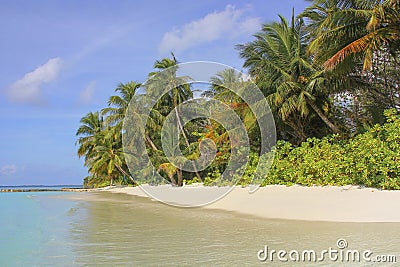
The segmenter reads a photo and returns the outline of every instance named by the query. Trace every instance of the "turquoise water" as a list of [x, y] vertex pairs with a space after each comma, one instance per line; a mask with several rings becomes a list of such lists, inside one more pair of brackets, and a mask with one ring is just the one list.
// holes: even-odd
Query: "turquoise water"
[[[37, 192], [33, 193], [0, 193], [0, 266], [193, 266], [267, 266], [398, 266], [400, 261], [400, 223], [337, 223], [271, 220], [225, 212], [202, 209], [186, 209], [170, 207], [147, 199], [120, 194], [102, 193], [84, 193]], [[397, 263], [335, 263], [328, 261], [321, 263], [268, 262], [262, 263], [257, 259], [257, 252], [267, 244], [272, 249], [298, 250], [307, 249], [321, 250], [336, 246], [336, 240], [345, 237], [351, 249], [371, 249], [377, 254], [393, 254], [397, 256]]]
[[1, 220], [0, 235], [0, 266], [39, 266], [55, 264], [59, 266], [69, 266], [73, 257], [69, 236], [71, 221], [70, 210], [77, 206], [78, 202], [62, 198], [54, 198], [54, 196], [67, 195], [72, 193], [46, 192], [33, 193], [0, 193], [0, 216]]

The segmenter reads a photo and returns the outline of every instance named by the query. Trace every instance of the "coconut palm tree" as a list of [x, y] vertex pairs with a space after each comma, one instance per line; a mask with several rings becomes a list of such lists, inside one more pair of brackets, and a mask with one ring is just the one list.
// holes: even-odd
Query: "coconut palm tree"
[[84, 157], [85, 161], [84, 165], [88, 168], [89, 176], [85, 178], [86, 184], [100, 184], [103, 180], [107, 178], [111, 179], [111, 176], [116, 176], [115, 172], [107, 174], [107, 166], [95, 162], [98, 160], [98, 151], [99, 147], [103, 146], [105, 141], [104, 136], [106, 129], [103, 117], [101, 116], [99, 112], [90, 112], [79, 121], [83, 124], [78, 128], [76, 135], [80, 136], [76, 143], [79, 144], [78, 153], [78, 157]]
[[[120, 94], [111, 96], [108, 101], [108, 106], [101, 111], [102, 115], [106, 116], [105, 121], [107, 125], [117, 127], [117, 129], [122, 130], [123, 121], [126, 115], [127, 110], [132, 99], [137, 96], [137, 92], [142, 85], [139, 83], [132, 81], [127, 83], [120, 83], [114, 91]], [[147, 119], [147, 125], [154, 130], [160, 125], [163, 120], [162, 115], [155, 110], [153, 110], [150, 115]], [[158, 150], [158, 149], [149, 136], [148, 132], [146, 132], [145, 137], [146, 143], [154, 150]]]
[[[255, 117], [247, 103], [245, 103], [241, 97], [244, 94], [245, 90], [252, 90], [252, 82], [245, 80], [244, 75], [230, 68], [224, 70], [217, 73], [216, 75], [211, 77], [209, 82], [211, 83], [210, 89], [204, 92], [202, 96], [210, 97], [214, 98], [223, 102], [229, 105], [240, 116], [243, 123], [247, 131], [250, 132], [256, 127], [257, 121]], [[222, 135], [221, 134], [220, 138], [227, 138], [227, 133], [226, 133]], [[215, 130], [211, 128], [212, 131]]]
[[124, 154], [121, 142], [121, 132], [115, 127], [108, 127], [98, 135], [98, 143], [94, 149], [91, 157], [88, 163], [89, 171], [93, 173], [105, 173], [110, 181], [110, 185], [113, 185], [114, 178], [123, 175], [131, 180], [136, 185], [136, 181], [128, 173], [125, 163]]
[[76, 136], [80, 136], [79, 137], [76, 143], [79, 147], [77, 153], [79, 157], [85, 157], [85, 164], [92, 156], [95, 148], [97, 144], [96, 136], [102, 132], [104, 128], [104, 121], [102, 116], [97, 112], [93, 112], [95, 113], [90, 112], [83, 117], [80, 121], [81, 125], [76, 132]]
[[211, 85], [209, 90], [205, 91], [202, 95], [208, 97], [212, 97], [220, 99], [221, 101], [228, 102], [239, 101], [240, 97], [234, 93], [243, 88], [245, 86], [242, 75], [243, 74], [237, 73], [234, 69], [229, 68], [217, 73], [215, 76], [211, 77], [209, 81]]
[[278, 114], [285, 124], [289, 125], [297, 133], [297, 137], [302, 141], [307, 137], [304, 131], [311, 110], [335, 133], [339, 132], [338, 127], [332, 123], [321, 107], [322, 105], [326, 105], [328, 95], [332, 92], [329, 90], [330, 83], [323, 70], [312, 64], [312, 58], [306, 54], [306, 38], [307, 34], [303, 20], [295, 20], [293, 15], [290, 25], [284, 17], [280, 16], [280, 22], [276, 22], [263, 25], [262, 31], [255, 35], [256, 40], [246, 44], [237, 46], [240, 52], [240, 56], [245, 59], [244, 67], [249, 68], [249, 72], [255, 79], [257, 84], [266, 94], [271, 106], [275, 108]]
[[374, 54], [386, 46], [393, 54], [399, 51], [400, 43], [400, 2], [395, 0], [314, 0], [312, 5], [306, 9], [300, 16], [308, 20], [309, 24], [311, 42], [309, 46], [309, 51], [315, 56], [317, 60], [324, 63], [325, 69], [331, 70], [336, 67], [339, 63], [348, 62], [352, 62], [356, 59], [362, 58], [364, 70], [371, 69]]
[[[190, 146], [189, 140], [181, 121], [179, 114], [179, 105], [189, 99], [193, 98], [193, 92], [191, 91], [191, 87], [189, 83], [190, 77], [181, 77], [177, 76], [178, 62], [172, 53], [173, 59], [165, 58], [155, 61], [154, 66], [155, 71], [150, 73], [148, 81], [145, 86], [146, 88], [146, 93], [151, 96], [155, 94], [157, 95], [163, 90], [168, 89], [168, 91], [156, 104], [155, 109], [160, 111], [162, 114], [167, 115], [173, 110], [175, 114], [177, 123], [177, 128], [182, 135], [185, 142], [186, 146]], [[198, 179], [202, 180], [194, 163], [192, 165], [195, 173]], [[182, 177], [182, 171], [178, 168], [178, 177]]]
[[133, 81], [126, 83], [120, 83], [115, 90], [120, 95], [114, 95], [109, 98], [108, 102], [108, 106], [102, 110], [102, 115], [107, 116], [105, 120], [108, 125], [118, 124], [122, 124], [125, 117], [126, 111], [131, 100], [141, 86], [141, 84]]

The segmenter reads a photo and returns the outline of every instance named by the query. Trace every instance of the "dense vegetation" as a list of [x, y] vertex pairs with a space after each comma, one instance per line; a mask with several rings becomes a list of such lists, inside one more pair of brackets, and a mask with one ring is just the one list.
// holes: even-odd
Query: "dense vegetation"
[[270, 172], [268, 174], [264, 184], [297, 184], [310, 186], [313, 185], [359, 185], [387, 189], [400, 189], [400, 116], [395, 116], [396, 110], [389, 110], [385, 112], [387, 119], [387, 123], [380, 125], [376, 125], [364, 133], [360, 134], [350, 139], [341, 139], [339, 135], [335, 134], [321, 139], [315, 138], [310, 138], [299, 146], [295, 147], [287, 142], [280, 141], [277, 145], [277, 152], [275, 155], [275, 160]]
[[[274, 149], [276, 153], [270, 172], [265, 177], [264, 184], [339, 185], [353, 184], [386, 189], [400, 189], [400, 89], [399, 85], [400, 15], [400, 4], [398, 0], [315, 0], [297, 18], [293, 17], [289, 21], [280, 16], [278, 21], [264, 25], [251, 42], [236, 47], [252, 79], [263, 93], [271, 107], [276, 123], [278, 142]], [[131, 175], [126, 164], [122, 144], [123, 122], [130, 100], [139, 94], [151, 95], [152, 87], [135, 82], [118, 85], [116, 94], [110, 97], [107, 107], [97, 112], [91, 112], [81, 119], [81, 125], [77, 132], [78, 156], [84, 158], [89, 174], [83, 182], [88, 186], [102, 186], [116, 183], [135, 184], [135, 174]], [[213, 120], [195, 120], [181, 127], [182, 136], [180, 148], [187, 159], [196, 159], [200, 156], [199, 141], [206, 138], [213, 140], [217, 148], [217, 156], [207, 169], [192, 173], [183, 171], [169, 162], [162, 150], [160, 131], [166, 116], [182, 103], [193, 98], [193, 88], [189, 85], [176, 86], [155, 104], [146, 122], [145, 142], [147, 153], [159, 173], [167, 180], [174, 184], [200, 182], [211, 185], [216, 183], [227, 164], [231, 150], [228, 135], [221, 125]], [[250, 161], [239, 184], [250, 183], [260, 156], [259, 128], [254, 117], [246, 103], [227, 89], [236, 86], [247, 88], [249, 82], [228, 69], [210, 79], [211, 86], [203, 95], [223, 101], [234, 109], [243, 122], [250, 139]], [[189, 81], [189, 77], [176, 77], [177, 61], [174, 56], [156, 61], [148, 79], [165, 70], [171, 70], [177, 81]]]

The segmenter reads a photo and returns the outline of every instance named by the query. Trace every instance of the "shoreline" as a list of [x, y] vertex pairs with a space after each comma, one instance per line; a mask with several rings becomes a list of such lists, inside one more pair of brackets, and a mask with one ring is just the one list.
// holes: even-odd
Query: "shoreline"
[[85, 192], [96, 191], [96, 189], [78, 188], [58, 188], [60, 189], [52, 188], [28, 188], [24, 189], [12, 188], [2, 188], [4, 189], [0, 189], [0, 193], [4, 193], [21, 192]]
[[[280, 219], [310, 221], [343, 222], [355, 222], [359, 223], [374, 222], [400, 222], [400, 191], [396, 191], [382, 190], [370, 188], [360, 188], [357, 186], [319, 186], [307, 187], [296, 185], [290, 187], [282, 185], [270, 185], [265, 187], [260, 187], [255, 193], [249, 193], [249, 187], [244, 187], [236, 186], [226, 195], [220, 199], [212, 203], [198, 208], [221, 210], [271, 219]], [[106, 187], [90, 191], [102, 191], [114, 193], [122, 193], [139, 197], [152, 198], [145, 193], [140, 187]], [[204, 192], [212, 188], [205, 186], [188, 185], [178, 189], [184, 193], [189, 195], [196, 190]], [[147, 186], [146, 191], [150, 188], [160, 190], [164, 192], [176, 194], [178, 188], [167, 185], [159, 186]]]

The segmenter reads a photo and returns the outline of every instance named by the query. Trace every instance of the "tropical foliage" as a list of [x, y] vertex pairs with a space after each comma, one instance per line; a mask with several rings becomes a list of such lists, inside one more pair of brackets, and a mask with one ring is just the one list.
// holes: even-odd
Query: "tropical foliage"
[[[210, 80], [210, 87], [202, 92], [203, 98], [221, 101], [234, 110], [243, 123], [248, 135], [250, 144], [249, 161], [239, 182], [243, 185], [250, 183], [260, 158], [260, 130], [255, 117], [248, 105], [228, 88], [237, 91], [251, 90], [249, 78], [260, 88], [273, 111], [279, 140], [275, 148], [275, 159], [269, 174], [266, 169], [264, 184], [339, 185], [353, 184], [386, 189], [400, 189], [400, 77], [400, 5], [398, 0], [314, 0], [297, 18], [293, 15], [289, 20], [280, 15], [276, 22], [264, 24], [248, 43], [235, 46], [250, 76], [240, 75], [229, 69], [217, 73]], [[136, 184], [139, 174], [129, 172], [126, 161], [128, 157], [122, 147], [123, 124], [130, 101], [141, 101], [158, 93], [156, 87], [169, 88], [152, 108], [148, 116], [142, 118], [138, 110], [136, 116], [145, 120], [144, 147], [136, 149], [138, 158], [144, 153], [148, 155], [154, 168], [165, 180], [177, 186], [187, 183], [201, 182], [207, 185], [221, 185], [221, 177], [230, 160], [232, 142], [226, 129], [217, 121], [210, 119], [197, 119], [184, 124], [179, 114], [180, 104], [195, 100], [191, 78], [178, 76], [178, 61], [173, 57], [156, 60], [145, 84], [136, 82], [120, 83], [115, 90], [116, 94], [110, 97], [107, 106], [100, 111], [89, 113], [81, 119], [81, 125], [77, 131], [78, 156], [83, 158], [89, 174], [84, 180], [86, 186], [103, 186], [111, 184]], [[193, 172], [184, 171], [179, 165], [171, 163], [164, 152], [160, 132], [168, 115], [174, 117], [181, 136], [176, 146], [169, 149], [180, 149], [184, 157], [191, 160], [199, 159], [203, 139], [213, 141], [216, 147], [216, 157], [206, 169], [199, 170], [193, 165]]]
[[384, 189], [400, 189], [400, 116], [396, 115], [396, 110], [388, 110], [385, 114], [387, 118], [387, 123], [380, 125], [376, 125], [366, 132], [348, 140], [341, 139], [339, 135], [334, 135], [322, 138], [323, 139], [310, 138], [297, 147], [287, 142], [279, 141], [277, 145], [274, 163], [263, 184], [283, 184], [288, 185], [297, 184], [310, 186], [313, 185], [359, 185]]
[[[270, 104], [275, 110], [277, 115], [285, 125], [289, 126], [293, 131], [287, 132], [295, 139], [300, 142], [305, 140], [307, 136], [307, 130], [313, 123], [313, 115], [317, 115], [335, 134], [340, 131], [336, 125], [331, 122], [323, 108], [329, 110], [328, 96], [335, 88], [333, 82], [328, 79], [323, 71], [317, 66], [313, 65], [311, 57], [306, 54], [306, 45], [305, 38], [307, 34], [303, 20], [296, 20], [293, 16], [290, 24], [280, 15], [280, 22], [276, 22], [264, 25], [261, 32], [255, 35], [256, 40], [244, 45], [239, 45], [240, 54], [245, 60], [244, 66], [248, 67], [251, 75], [256, 78], [256, 82], [260, 88], [265, 91]], [[310, 109], [315, 112], [312, 115]]]

